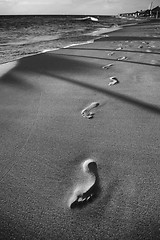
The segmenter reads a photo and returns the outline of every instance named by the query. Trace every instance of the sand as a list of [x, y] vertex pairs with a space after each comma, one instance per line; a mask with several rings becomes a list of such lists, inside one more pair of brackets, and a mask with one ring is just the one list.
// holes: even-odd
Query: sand
[[[88, 44], [41, 54], [24, 58], [0, 67], [0, 135], [1, 139], [0, 164], [0, 231], [1, 239], [71, 239], [75, 240], [80, 239], [86, 240], [95, 239], [159, 239], [160, 185], [160, 145], [160, 58], [160, 21], [151, 21], [153, 22], [127, 27], [118, 31], [110, 33], [108, 37], [96, 40], [94, 44]], [[82, 170], [82, 164], [86, 159], [91, 159], [96, 162], [97, 173], [93, 175], [93, 179], [98, 182], [97, 197], [81, 206], [73, 209], [68, 206], [68, 201], [79, 183], [90, 188], [94, 185], [89, 183]], [[94, 114], [93, 118], [87, 119], [81, 115], [81, 111], [94, 102], [100, 105], [91, 110]], [[110, 78], [117, 76], [119, 83], [109, 87]]]

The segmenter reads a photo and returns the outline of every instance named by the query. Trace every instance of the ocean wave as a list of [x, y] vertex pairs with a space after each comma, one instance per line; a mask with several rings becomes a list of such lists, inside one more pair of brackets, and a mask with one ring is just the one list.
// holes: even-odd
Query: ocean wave
[[64, 49], [75, 46], [89, 44], [94, 43], [94, 40], [89, 40], [89, 41], [74, 43], [72, 43], [62, 47], [56, 48], [45, 49], [40, 52], [40, 53], [44, 53], [54, 51], [61, 49], [63, 49], [64, 47]]
[[121, 27], [117, 25], [114, 25], [114, 26], [106, 28], [99, 28], [96, 30], [92, 32], [85, 34], [85, 35], [89, 36], [93, 36], [94, 37], [98, 36], [111, 32], [121, 29]]
[[18, 41], [13, 42], [1, 43], [0, 42], [0, 46], [18, 46], [27, 45], [39, 43], [43, 42], [47, 42], [56, 40], [61, 38], [61, 34], [55, 34], [57, 35], [49, 36], [39, 36], [30, 38], [30, 39]]
[[75, 46], [89, 44], [94, 43], [94, 40], [89, 40], [89, 41], [74, 43], [66, 45], [67, 46], [52, 48], [44, 49], [40, 51], [36, 52], [33, 52], [20, 56], [20, 54], [16, 56], [15, 56], [12, 58], [7, 59], [5, 58], [3, 62], [0, 62], [0, 65], [5, 64], [7, 63], [16, 61], [30, 56], [36, 56], [34, 55], [44, 54], [50, 52], [56, 51], [60, 49], [64, 49], [69, 48]]
[[[109, 32], [117, 30], [112, 24], [121, 24], [120, 20], [113, 17], [99, 16], [90, 16], [92, 15], [84, 16], [85, 15], [78, 16], [74, 15], [72, 16], [38, 16], [37, 18], [33, 17], [23, 17], [19, 16], [7, 18], [8, 17], [4, 17], [4, 25], [2, 25], [0, 43], [0, 63], [6, 62], [30, 55], [40, 54], [41, 53], [53, 51], [57, 49], [65, 47], [66, 48], [72, 46], [90, 43], [94, 42], [95, 39], [100, 38], [106, 36]], [[18, 24], [19, 27], [17, 27], [17, 22]]]
[[98, 18], [97, 18], [90, 16], [86, 16], [88, 17], [76, 18], [73, 20], [84, 21], [89, 21], [98, 22], [99, 21]]

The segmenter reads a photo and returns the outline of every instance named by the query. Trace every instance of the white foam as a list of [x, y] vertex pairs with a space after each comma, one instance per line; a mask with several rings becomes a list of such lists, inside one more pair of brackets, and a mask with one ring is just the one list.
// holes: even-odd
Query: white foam
[[96, 22], [98, 22], [98, 18], [93, 17], [89, 16], [81, 18], [75, 18], [75, 20], [82, 21], [87, 21], [85, 20], [89, 21], [88, 20]]
[[69, 45], [62, 47], [63, 48], [68, 48], [74, 46], [83, 45], [87, 44], [94, 43], [94, 40], [89, 40], [89, 41], [78, 43], [69, 44]]
[[61, 48], [55, 48], [51, 49], [46, 49], [42, 50], [43, 51], [39, 53], [44, 53], [52, 51], [59, 50]]
[[[97, 30], [90, 33], [84, 35], [93, 36], [97, 36], [107, 33], [119, 30], [120, 29], [122, 28], [118, 26], [111, 26], [113, 27], [103, 28], [98, 28]], [[107, 37], [108, 35], [103, 36], [105, 35], [101, 36], [102, 37]]]
[[94, 43], [94, 40], [89, 40], [89, 41], [78, 43], [73, 43], [65, 46], [61, 48], [55, 48], [51, 49], [53, 48], [49, 49], [45, 49], [43, 50], [38, 54], [43, 53], [54, 51], [61, 49], [63, 49], [70, 48], [70, 47], [82, 45]]

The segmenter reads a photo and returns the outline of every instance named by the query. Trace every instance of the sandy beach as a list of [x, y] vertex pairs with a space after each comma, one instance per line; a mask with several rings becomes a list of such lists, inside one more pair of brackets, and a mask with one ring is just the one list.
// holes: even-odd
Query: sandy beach
[[[105, 38], [97, 39], [94, 43], [67, 48], [23, 58], [14, 62], [0, 65], [0, 137], [1, 141], [0, 162], [0, 239], [31, 239], [78, 240], [105, 239], [109, 240], [160, 239], [160, 163], [159, 159], [160, 153], [160, 29], [160, 20], [127, 27], [108, 34]], [[89, 159], [93, 161], [95, 169], [90, 165], [82, 165]], [[75, 208], [70, 207], [75, 200]]]

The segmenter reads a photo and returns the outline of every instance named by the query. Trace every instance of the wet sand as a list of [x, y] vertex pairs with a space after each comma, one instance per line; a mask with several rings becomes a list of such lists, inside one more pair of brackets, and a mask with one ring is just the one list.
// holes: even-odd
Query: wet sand
[[[160, 150], [159, 146], [160, 138], [160, 22], [154, 20], [153, 22], [127, 27], [121, 30], [110, 33], [108, 38], [98, 39], [95, 43], [68, 48], [24, 58], [14, 62], [0, 66], [0, 149], [0, 233], [2, 239], [87, 239], [112, 239], [159, 239], [160, 184]], [[80, 207], [70, 208], [68, 202], [79, 182], [84, 188], [81, 194], [87, 198], [95, 192], [97, 196]], [[86, 159], [92, 159], [96, 164], [96, 170], [87, 172], [92, 176], [85, 176], [82, 165]], [[94, 113], [94, 118], [87, 119], [81, 115], [82, 111], [93, 103], [98, 103], [97, 107], [88, 110]], [[109, 86], [110, 79], [114, 77], [118, 78], [118, 84]], [[89, 179], [93, 180], [90, 185]]]

